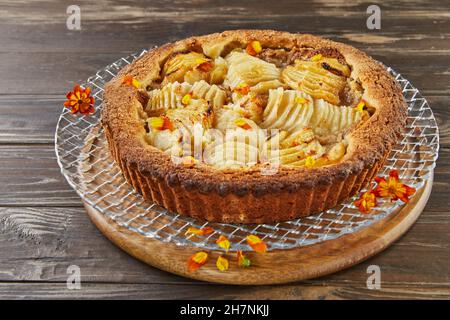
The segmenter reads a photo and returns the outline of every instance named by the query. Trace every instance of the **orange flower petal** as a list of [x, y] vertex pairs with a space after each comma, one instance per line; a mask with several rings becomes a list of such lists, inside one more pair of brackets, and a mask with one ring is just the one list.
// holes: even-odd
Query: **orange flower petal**
[[246, 52], [250, 55], [254, 56], [261, 52], [262, 51], [262, 47], [260, 42], [258, 41], [252, 41], [247, 45], [246, 50]]
[[226, 250], [227, 253], [230, 247], [230, 243], [229, 241], [225, 236], [221, 235], [220, 235], [216, 242], [217, 245], [222, 248]]
[[364, 112], [362, 111], [366, 110], [366, 104], [364, 100], [361, 100], [357, 105], [355, 108], [355, 110], [359, 111], [360, 112]]
[[190, 102], [192, 97], [192, 93], [189, 93], [183, 96], [181, 101], [183, 105], [188, 105]]
[[238, 251], [237, 252], [237, 256], [238, 266], [241, 267], [249, 267], [251, 265], [251, 261], [244, 255], [243, 254], [241, 250], [240, 250]]
[[369, 213], [373, 207], [377, 206], [376, 196], [375, 195], [372, 190], [367, 191], [363, 193], [362, 192], [359, 199], [355, 201], [354, 200], [354, 205], [358, 208], [360, 212], [365, 213]]
[[205, 264], [208, 258], [208, 253], [202, 251], [194, 254], [188, 259], [188, 268], [189, 272], [193, 272], [195, 271]]
[[246, 237], [248, 245], [256, 252], [261, 253], [265, 253], [267, 250], [267, 246], [264, 242], [264, 241], [259, 238], [258, 236], [253, 235], [249, 235]]
[[221, 271], [227, 271], [229, 267], [229, 261], [225, 258], [221, 256], [219, 256], [216, 262], [216, 267]]
[[124, 77], [122, 83], [126, 85], [136, 87], [134, 88], [139, 88], [141, 87], [141, 83], [133, 77], [131, 75], [127, 75], [125, 76]]
[[203, 236], [208, 235], [214, 232], [214, 229], [210, 227], [205, 227], [200, 229], [198, 228], [193, 227], [189, 227], [185, 234], [186, 235], [190, 234], [194, 234], [199, 236]]
[[248, 130], [252, 129], [252, 127], [248, 124], [246, 120], [242, 118], [239, 118], [235, 120], [235, 125], [243, 129]]
[[312, 58], [311, 56], [311, 61], [316, 62], [321, 60], [323, 56], [321, 55], [323, 54], [318, 54], [314, 55]]
[[248, 94], [250, 90], [250, 86], [245, 83], [242, 83], [238, 85], [233, 91], [238, 93], [242, 95], [244, 95]]
[[374, 191], [373, 191], [376, 196], [380, 197], [389, 198], [393, 201], [401, 200], [406, 203], [409, 202], [409, 197], [415, 193], [416, 189], [408, 186], [400, 182], [398, 176], [398, 170], [391, 170], [387, 179], [380, 177], [376, 177], [375, 179], [378, 184]]
[[196, 70], [197, 69], [203, 72], [209, 72], [213, 67], [213, 63], [210, 61], [206, 59], [198, 59], [197, 61], [198, 65], [196, 66]]
[[67, 100], [64, 102], [64, 106], [70, 109], [71, 113], [75, 114], [79, 112], [84, 115], [88, 115], [95, 112], [94, 104], [96, 100], [90, 96], [91, 92], [91, 88], [89, 87], [82, 89], [80, 85], [74, 85], [73, 91], [67, 93], [66, 96]]
[[305, 160], [305, 166], [309, 168], [315, 167], [314, 166], [316, 162], [316, 160], [311, 156], [307, 156]]
[[171, 121], [168, 117], [164, 116], [159, 116], [161, 117], [150, 117], [146, 120], [148, 121], [150, 127], [156, 130], [172, 130], [175, 128], [174, 127]]

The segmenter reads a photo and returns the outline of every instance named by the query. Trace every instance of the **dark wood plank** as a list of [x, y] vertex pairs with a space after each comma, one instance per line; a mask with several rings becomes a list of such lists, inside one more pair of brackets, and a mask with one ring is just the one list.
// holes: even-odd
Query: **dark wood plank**
[[[63, 95], [73, 87], [74, 83], [84, 81], [98, 70], [122, 57], [132, 53], [131, 49], [126, 53], [70, 53], [23, 52], [7, 53], [0, 53], [0, 60], [9, 62], [0, 65], [0, 73], [9, 75], [0, 79], [0, 95], [34, 94], [39, 95]], [[373, 57], [400, 72], [411, 81], [426, 95], [447, 95], [450, 89], [450, 73], [448, 67], [448, 52], [431, 54], [417, 52], [413, 57], [410, 53], [399, 50], [395, 52], [374, 52]], [[22, 68], [16, 67], [22, 65], [27, 65], [26, 77]], [[370, 48], [367, 52], [371, 54]], [[141, 47], [146, 46], [141, 43]]]
[[47, 96], [31, 97], [28, 95], [16, 95], [14, 96], [9, 95], [5, 96], [0, 96], [0, 143], [7, 144], [53, 144], [56, 126], [65, 98], [63, 95], [59, 96]]
[[45, 205], [50, 206], [81, 206], [80, 200], [76, 193], [70, 187], [66, 182], [59, 169], [54, 151], [54, 147], [50, 145], [41, 146], [37, 145], [24, 145], [22, 146], [4, 146], [0, 147], [0, 205], [15, 206], [41, 206]]
[[81, 290], [68, 290], [65, 283], [0, 283], [0, 299], [160, 299], [164, 297], [172, 299], [195, 299], [199, 300], [214, 299], [230, 299], [239, 300], [248, 299], [252, 300], [283, 299], [289, 300], [308, 299], [338, 299], [450, 299], [448, 287], [436, 287], [430, 288], [422, 286], [382, 286], [381, 290], [370, 290], [365, 287], [345, 284], [337, 286], [329, 285], [306, 285], [298, 286], [294, 285], [250, 287], [190, 285], [186, 286], [162, 284], [112, 284], [94, 283], [82, 284]]

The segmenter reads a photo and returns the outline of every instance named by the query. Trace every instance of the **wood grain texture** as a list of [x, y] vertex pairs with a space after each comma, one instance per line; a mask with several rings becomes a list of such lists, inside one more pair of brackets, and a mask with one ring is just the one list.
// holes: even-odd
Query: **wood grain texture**
[[[0, 298], [198, 298], [282, 298], [293, 299], [316, 298], [449, 298], [450, 286], [450, 223], [448, 190], [450, 186], [449, 57], [449, 1], [387, 0], [379, 4], [382, 10], [382, 30], [368, 31], [365, 26], [367, 2], [338, 0], [304, 1], [175, 1], [123, 1], [119, 0], [79, 1], [82, 11], [82, 31], [68, 31], [65, 26], [67, 1], [25, 0], [0, 2], [0, 59], [0, 143]], [[271, 28], [295, 32], [308, 32], [351, 44], [365, 51], [403, 74], [417, 86], [429, 101], [438, 121], [441, 133], [441, 147], [432, 194], [423, 214], [409, 232], [386, 251], [352, 268], [320, 279], [283, 286], [242, 288], [204, 284], [168, 274], [145, 265], [123, 253], [102, 236], [90, 222], [84, 212], [81, 201], [59, 173], [53, 150], [53, 134], [65, 92], [100, 68], [120, 57], [140, 49], [189, 36], [237, 28]], [[80, 264], [84, 282], [82, 291], [70, 291], [65, 288], [66, 270], [69, 264]], [[382, 269], [382, 291], [366, 290], [366, 267], [377, 263]]]
[[422, 212], [431, 192], [432, 176], [423, 189], [417, 192], [408, 204], [388, 217], [362, 230], [331, 240], [308, 246], [287, 250], [274, 250], [263, 254], [247, 253], [248, 257], [253, 262], [251, 268], [238, 268], [234, 262], [226, 272], [217, 271], [214, 261], [220, 256], [225, 256], [232, 262], [236, 258], [230, 254], [225, 254], [219, 250], [209, 252], [209, 262], [195, 272], [189, 272], [186, 263], [191, 256], [200, 250], [192, 246], [180, 247], [171, 243], [166, 243], [140, 235], [120, 226], [86, 203], [85, 206], [89, 216], [93, 222], [105, 236], [126, 252], [150, 265], [169, 272], [193, 279], [217, 283], [245, 285], [261, 285], [290, 283], [295, 281], [312, 279], [340, 271], [367, 259], [383, 250], [405, 233], [417, 219]]

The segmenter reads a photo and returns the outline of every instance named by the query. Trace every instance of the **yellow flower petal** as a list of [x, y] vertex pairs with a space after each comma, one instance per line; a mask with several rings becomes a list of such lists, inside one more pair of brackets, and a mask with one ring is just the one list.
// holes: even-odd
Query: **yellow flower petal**
[[250, 55], [254, 56], [262, 51], [262, 47], [260, 42], [255, 40], [256, 41], [252, 41], [247, 45], [246, 50], [246, 52]]
[[225, 258], [221, 256], [219, 256], [216, 262], [216, 267], [217, 265], [218, 270], [223, 271], [227, 271], [229, 267], [229, 261]]
[[323, 54], [318, 54], [314, 55], [311, 59], [311, 61], [316, 62], [321, 60], [323, 56], [321, 55]]
[[267, 251], [267, 247], [263, 240], [261, 240], [258, 236], [254, 235], [249, 235], [246, 237], [247, 241], [247, 242], [254, 251], [259, 253], [263, 253]]
[[205, 252], [201, 251], [194, 254], [188, 259], [188, 270], [191, 272], [195, 271], [205, 264], [208, 258], [208, 254]]
[[316, 161], [312, 156], [308, 156], [307, 158], [306, 156], [305, 162], [305, 166], [309, 168], [313, 167], [315, 165]]
[[247, 130], [251, 129], [251, 126], [248, 124], [246, 120], [242, 118], [239, 118], [234, 121], [236, 126], [237, 126], [243, 129]]
[[251, 261], [244, 255], [243, 254], [241, 250], [237, 251], [237, 255], [238, 265], [240, 267], [249, 267], [251, 265]]
[[163, 128], [164, 124], [164, 119], [160, 117], [149, 117], [148, 120], [147, 120], [151, 128], [155, 129], [156, 130], [160, 130]]
[[214, 232], [214, 229], [210, 227], [205, 227], [200, 229], [198, 228], [193, 227], [189, 227], [187, 231], [186, 230], [185, 235], [194, 234], [199, 236], [203, 236], [208, 235]]
[[309, 102], [309, 100], [305, 98], [301, 97], [296, 97], [295, 100], [296, 103], [300, 104], [304, 104]]
[[216, 242], [217, 245], [222, 248], [226, 250], [227, 253], [230, 247], [230, 243], [228, 239], [224, 236], [222, 235], [221, 234]]
[[183, 105], [188, 105], [190, 103], [192, 96], [192, 95], [193, 94], [189, 93], [185, 95], [184, 95], [181, 101]]

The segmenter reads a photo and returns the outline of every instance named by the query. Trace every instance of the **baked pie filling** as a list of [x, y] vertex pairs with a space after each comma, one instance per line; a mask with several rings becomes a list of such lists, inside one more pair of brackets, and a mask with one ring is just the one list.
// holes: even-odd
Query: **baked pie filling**
[[344, 157], [348, 143], [346, 137], [349, 132], [370, 117], [369, 109], [362, 99], [363, 91], [358, 81], [351, 77], [351, 68], [337, 51], [317, 50], [310, 48], [276, 48], [264, 47], [257, 39], [225, 51], [220, 43], [203, 47], [201, 52], [191, 51], [173, 53], [162, 66], [160, 79], [147, 87], [147, 97], [142, 114], [146, 131], [146, 141], [151, 145], [171, 155], [174, 161], [200, 161], [216, 168], [236, 168], [248, 166], [273, 164], [287, 166], [323, 166], [338, 162]]
[[211, 221], [246, 223], [267, 223], [307, 216], [333, 207], [355, 194], [370, 183], [397, 142], [406, 122], [407, 110], [401, 91], [384, 67], [362, 52], [350, 46], [313, 36], [266, 30], [237, 30], [185, 39], [153, 49], [120, 71], [118, 75], [106, 85], [103, 100], [102, 122], [111, 152], [126, 179], [145, 198], [177, 213]]

